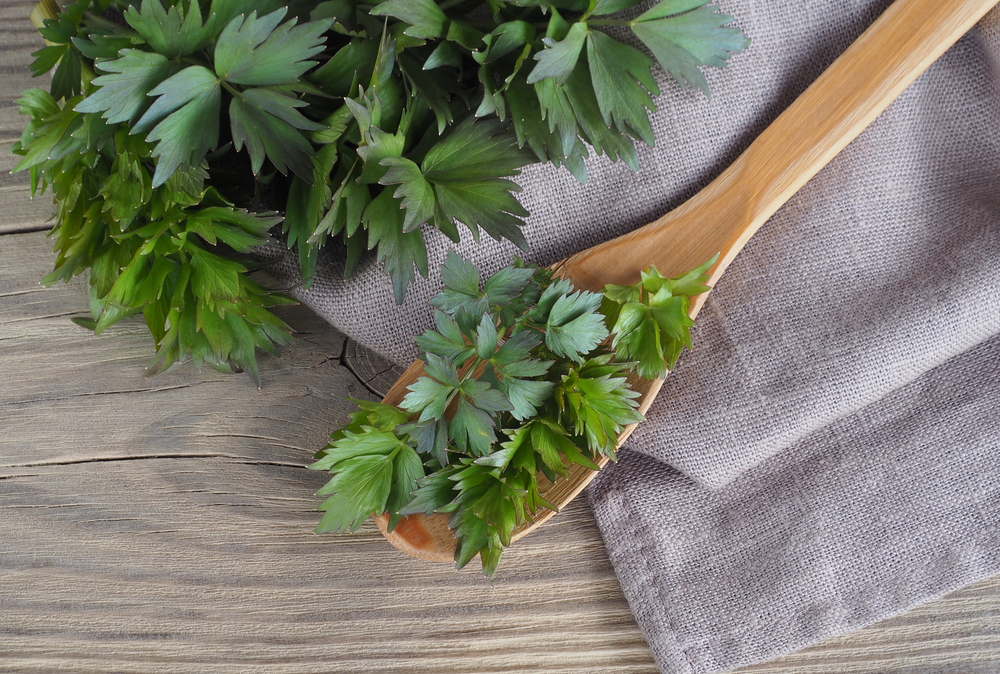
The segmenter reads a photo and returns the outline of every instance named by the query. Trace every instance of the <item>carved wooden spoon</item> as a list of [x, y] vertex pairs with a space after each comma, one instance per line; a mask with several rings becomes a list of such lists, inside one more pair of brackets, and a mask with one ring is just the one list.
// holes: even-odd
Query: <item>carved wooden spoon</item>
[[[552, 266], [555, 275], [571, 279], [576, 286], [599, 292], [608, 283], [627, 285], [639, 282], [640, 271], [653, 264], [667, 277], [681, 274], [720, 253], [707, 284], [713, 285], [754, 233], [787, 200], [878, 116], [900, 93], [1000, 0], [896, 0], [798, 99], [775, 120], [729, 168], [689, 201], [649, 225], [577, 254]], [[386, 533], [387, 516], [375, 520], [395, 547], [419, 559], [453, 562], [456, 543], [444, 515], [402, 517], [392, 533]], [[597, 473], [574, 464], [568, 476], [554, 485], [539, 474], [539, 486], [545, 499], [561, 508], [584, 489]], [[422, 362], [414, 362], [388, 392], [383, 402], [398, 405], [422, 372]], [[663, 382], [631, 378], [631, 386], [641, 393], [639, 412], [647, 412]], [[544, 510], [532, 521], [516, 529], [512, 540], [520, 539], [556, 513]], [[705, 301], [707, 293], [692, 299], [690, 314], [693, 319]], [[627, 427], [618, 438], [619, 447], [635, 429], [634, 425]]]

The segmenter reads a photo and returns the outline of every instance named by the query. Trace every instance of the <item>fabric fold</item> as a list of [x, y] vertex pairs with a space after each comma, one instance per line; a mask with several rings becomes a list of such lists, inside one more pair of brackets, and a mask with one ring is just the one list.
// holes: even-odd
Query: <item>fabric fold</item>
[[994, 262], [1000, 254], [1000, 233], [996, 230], [1000, 199], [993, 184], [1000, 171], [1000, 83], [980, 35], [970, 35], [941, 58], [857, 139], [768, 222], [750, 242], [710, 295], [693, 332], [694, 352], [685, 353], [635, 437], [637, 450], [672, 466], [709, 488], [720, 488], [757, 463], [784, 450], [808, 434], [888, 394], [1000, 330], [1000, 268]]
[[603, 470], [587, 492], [624, 592], [663, 672], [708, 674], [766, 660], [870, 624], [1000, 571], [1000, 435], [1000, 338], [994, 338], [954, 358], [863, 409], [820, 430], [716, 492], [705, 489], [679, 473], [634, 450], [631, 440], [615, 465]]

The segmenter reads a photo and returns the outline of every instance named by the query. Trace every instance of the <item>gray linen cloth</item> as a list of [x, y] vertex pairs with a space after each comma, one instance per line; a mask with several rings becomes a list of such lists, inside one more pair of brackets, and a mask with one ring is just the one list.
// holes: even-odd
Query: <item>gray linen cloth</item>
[[[715, 673], [780, 655], [897, 613], [1000, 570], [997, 524], [1000, 477], [1000, 254], [1000, 14], [994, 12], [956, 45], [761, 229], [712, 292], [693, 332], [695, 348], [683, 356], [617, 464], [604, 470], [588, 493], [623, 589], [663, 672]], [[716, 176], [888, 6], [887, 0], [812, 0], [807, 3], [721, 0], [754, 44], [723, 70], [708, 71], [712, 100], [659, 77], [665, 93], [653, 118], [657, 147], [640, 149], [640, 172], [592, 156], [587, 185], [580, 185], [566, 171], [536, 166], [524, 171], [522, 201], [532, 214], [525, 232], [532, 249], [527, 258], [543, 265], [638, 227], [681, 203]], [[451, 244], [432, 232], [429, 253], [431, 276], [411, 286], [404, 306], [396, 307], [388, 280], [371, 263], [345, 282], [340, 259], [323, 257], [315, 284], [298, 296], [350, 337], [403, 365], [416, 356], [412, 337], [433, 324], [428, 301], [440, 288], [439, 268]], [[510, 262], [517, 249], [488, 240], [477, 246], [468, 238], [455, 248], [489, 274]], [[271, 272], [290, 284], [297, 279], [293, 256], [274, 256]]]

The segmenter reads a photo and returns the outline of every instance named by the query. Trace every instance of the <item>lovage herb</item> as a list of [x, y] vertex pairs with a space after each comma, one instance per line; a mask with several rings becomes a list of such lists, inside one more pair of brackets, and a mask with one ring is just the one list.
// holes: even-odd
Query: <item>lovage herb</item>
[[[635, 139], [653, 144], [649, 115], [659, 90], [650, 71], [654, 59], [679, 82], [709, 91], [700, 67], [722, 65], [748, 42], [711, 3], [664, 0], [632, 19], [618, 18], [639, 0], [385, 0], [76, 0], [62, 5], [44, 0], [37, 11], [47, 46], [34, 53], [33, 74], [54, 73], [49, 91], [27, 90], [18, 103], [31, 120], [13, 151], [22, 157], [14, 171], [30, 170], [33, 194], [50, 188], [59, 208], [53, 231], [58, 257], [48, 284], [90, 270], [94, 317], [88, 324], [100, 331], [126, 315], [142, 311], [156, 342], [155, 371], [187, 356], [221, 369], [256, 372], [255, 350], [288, 341], [288, 328], [265, 309], [286, 299], [248, 280], [248, 250], [266, 239], [279, 222], [287, 245], [296, 249], [306, 284], [312, 278], [321, 246], [340, 247], [348, 276], [361, 264], [382, 263], [400, 302], [417, 273], [427, 275], [426, 238], [433, 229], [458, 242], [461, 229], [527, 246], [522, 230], [527, 212], [517, 200], [519, 170], [535, 162], [551, 162], [586, 180], [584, 160], [591, 150], [638, 169]], [[654, 57], [613, 38], [607, 30], [631, 32]], [[553, 336], [553, 355], [581, 346]]]
[[[548, 271], [517, 263], [482, 281], [479, 270], [450, 251], [442, 271], [443, 289], [434, 300], [436, 328], [416, 338], [425, 374], [410, 386], [399, 407], [361, 400], [346, 426], [336, 432], [310, 468], [332, 472], [332, 478], [318, 493], [326, 497], [317, 531], [355, 531], [368, 516], [388, 513], [390, 532], [404, 515], [446, 513], [457, 541], [455, 561], [459, 569], [479, 553], [485, 574], [492, 576], [514, 530], [542, 508], [556, 510], [539, 491], [539, 473], [555, 483], [574, 463], [597, 471], [599, 457], [614, 458], [620, 432], [643, 419], [637, 410], [639, 394], [630, 388], [625, 376], [635, 370], [642, 376], [663, 376], [683, 345], [690, 345], [687, 313], [677, 329], [676, 305], [688, 310], [690, 297], [708, 290], [705, 273], [715, 259], [678, 278], [665, 278], [651, 267], [636, 286], [607, 286], [604, 295], [575, 289], [567, 279], [553, 279]], [[634, 341], [623, 329], [639, 329], [642, 339]]]

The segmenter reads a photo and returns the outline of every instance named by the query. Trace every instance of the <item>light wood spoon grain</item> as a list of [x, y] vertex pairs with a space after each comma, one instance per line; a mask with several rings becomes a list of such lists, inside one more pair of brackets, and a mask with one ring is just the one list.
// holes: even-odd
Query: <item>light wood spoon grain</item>
[[[552, 266], [555, 275], [571, 279], [576, 286], [599, 292], [608, 283], [627, 285], [639, 281], [640, 271], [652, 265], [668, 277], [681, 274], [719, 253], [719, 259], [710, 271], [709, 285], [713, 285], [760, 226], [843, 148], [866, 128], [903, 90], [1000, 0], [896, 0], [798, 99], [775, 120], [727, 170], [683, 205], [644, 227], [581, 252]], [[444, 515], [403, 517], [392, 533], [386, 533], [387, 517], [376, 518], [381, 530], [395, 547], [417, 558], [436, 561], [454, 561], [455, 541]], [[568, 477], [553, 484], [539, 474], [539, 484], [545, 498], [561, 508], [584, 489], [597, 473], [574, 464]], [[406, 394], [406, 390], [423, 372], [419, 360], [410, 366], [386, 395], [383, 402], [398, 405]], [[640, 412], [647, 412], [663, 382], [633, 379], [630, 384], [641, 393]], [[556, 514], [543, 509], [534, 520], [516, 529], [512, 540], [519, 539]], [[692, 301], [690, 316], [695, 317], [706, 300], [707, 292]], [[634, 429], [632, 424], [617, 438], [620, 446]]]

